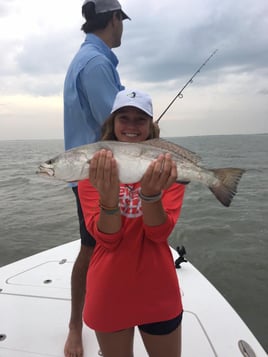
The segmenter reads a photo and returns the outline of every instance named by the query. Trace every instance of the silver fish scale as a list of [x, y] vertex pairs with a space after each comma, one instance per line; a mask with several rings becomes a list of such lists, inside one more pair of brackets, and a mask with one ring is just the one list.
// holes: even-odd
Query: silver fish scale
[[177, 157], [179, 157], [184, 160], [190, 161], [195, 164], [201, 160], [201, 157], [195, 153], [183, 147], [166, 140], [160, 138], [158, 139], [153, 139], [142, 142], [142, 144], [148, 146], [152, 145], [151, 146], [160, 148], [162, 152], [165, 150], [173, 154]]

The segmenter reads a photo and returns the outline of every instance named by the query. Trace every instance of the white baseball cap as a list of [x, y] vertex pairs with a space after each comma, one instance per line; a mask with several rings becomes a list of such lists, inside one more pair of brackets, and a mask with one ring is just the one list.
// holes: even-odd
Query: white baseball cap
[[83, 4], [83, 6], [90, 2], [94, 3], [95, 4], [95, 8], [96, 14], [103, 13], [105, 13], [111, 11], [121, 10], [121, 12], [123, 16], [123, 21], [124, 19], [128, 19], [130, 20], [129, 16], [123, 11], [121, 6], [119, 2], [116, 0], [85, 0]]
[[111, 114], [120, 109], [124, 107], [130, 106], [135, 107], [143, 111], [150, 116], [153, 117], [153, 113], [152, 102], [151, 97], [146, 93], [138, 90], [126, 89], [117, 93], [113, 106], [111, 113]]

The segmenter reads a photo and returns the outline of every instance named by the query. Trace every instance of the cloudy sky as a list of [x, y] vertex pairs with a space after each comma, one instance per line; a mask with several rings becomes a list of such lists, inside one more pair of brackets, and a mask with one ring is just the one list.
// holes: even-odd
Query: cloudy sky
[[[150, 93], [153, 99], [155, 120], [215, 49], [219, 49], [192, 82], [183, 92], [183, 99], [177, 99], [160, 121], [162, 136], [189, 136], [194, 135], [268, 133], [268, 0], [189, 0], [185, 1], [177, 0], [158, 1], [154, 0], [121, 0], [123, 8], [133, 20], [124, 22], [124, 31], [121, 48], [114, 50], [120, 61], [119, 70], [122, 82], [127, 87], [142, 89]], [[0, 0], [0, 139], [47, 139], [63, 137], [62, 92], [64, 78], [68, 65], [84, 38], [84, 34], [80, 30], [83, 19], [81, 15], [81, 0]]]

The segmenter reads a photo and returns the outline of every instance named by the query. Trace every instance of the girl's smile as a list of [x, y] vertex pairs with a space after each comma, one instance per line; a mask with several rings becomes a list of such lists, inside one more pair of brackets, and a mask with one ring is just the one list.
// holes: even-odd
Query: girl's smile
[[150, 132], [150, 127], [152, 119], [149, 115], [142, 111], [134, 107], [129, 106], [123, 108], [116, 114], [114, 124], [114, 130], [117, 140], [122, 141], [134, 142], [147, 140]]

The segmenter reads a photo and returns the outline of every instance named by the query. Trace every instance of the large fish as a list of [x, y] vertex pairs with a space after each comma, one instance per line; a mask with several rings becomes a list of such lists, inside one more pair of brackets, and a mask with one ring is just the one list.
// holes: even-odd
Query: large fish
[[194, 153], [180, 146], [163, 139], [153, 139], [137, 143], [128, 143], [116, 141], [102, 141], [82, 146], [66, 151], [51, 159], [43, 163], [39, 167], [38, 174], [67, 182], [74, 182], [88, 178], [90, 161], [96, 151], [103, 149], [111, 150], [117, 162], [119, 169], [119, 175], [121, 183], [132, 183], [140, 181], [150, 162], [162, 153], [168, 152], [172, 155], [172, 159], [177, 163], [177, 170], [178, 174], [177, 181], [183, 183], [188, 183], [192, 181], [197, 181], [207, 186], [224, 206], [229, 206], [237, 191], [237, 186], [241, 177], [245, 170], [237, 168], [229, 168], [207, 169], [196, 164], [201, 158]]

